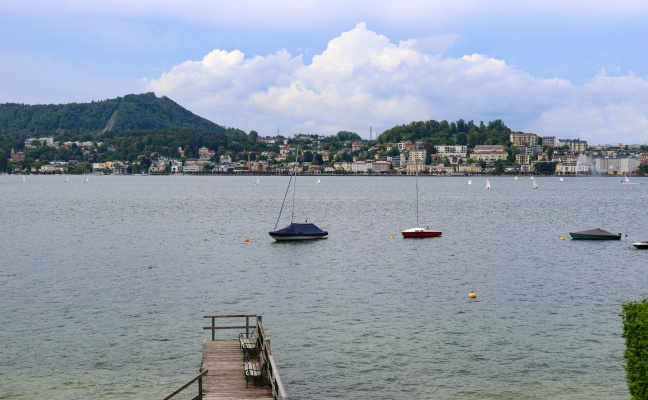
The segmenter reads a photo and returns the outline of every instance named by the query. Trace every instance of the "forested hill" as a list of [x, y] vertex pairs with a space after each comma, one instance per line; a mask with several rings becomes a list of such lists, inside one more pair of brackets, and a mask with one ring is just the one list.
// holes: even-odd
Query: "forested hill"
[[400, 125], [384, 131], [377, 139], [382, 143], [395, 143], [407, 140], [415, 141], [422, 140], [431, 145], [467, 145], [470, 149], [477, 145], [509, 145], [511, 130], [500, 120], [496, 120], [489, 122], [486, 126], [483, 122], [477, 125], [470, 121], [467, 122], [461, 119], [456, 122], [440, 121], [434, 120], [413, 122], [407, 125]]
[[29, 105], [10, 103], [0, 104], [0, 139], [4, 141], [9, 140], [23, 140], [30, 137], [54, 136], [59, 140], [87, 140], [98, 139], [102, 136], [114, 137], [125, 136], [137, 136], [145, 132], [165, 130], [184, 129], [202, 133], [243, 133], [242, 131], [227, 129], [192, 113], [166, 97], [157, 98], [153, 92], [144, 94], [130, 95], [113, 99], [88, 103], [75, 103], [60, 105]]

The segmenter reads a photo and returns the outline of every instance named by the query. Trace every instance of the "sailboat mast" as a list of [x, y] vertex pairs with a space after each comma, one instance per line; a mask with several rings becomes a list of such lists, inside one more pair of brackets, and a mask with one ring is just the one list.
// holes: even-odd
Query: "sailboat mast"
[[419, 224], [419, 199], [418, 180], [418, 162], [417, 160], [415, 165], [416, 169], [416, 175], [415, 179], [416, 183], [416, 225], [418, 228]]
[[299, 143], [297, 147], [297, 148], [295, 164], [293, 170], [294, 175], [293, 194], [292, 205], [291, 224], [292, 224], [294, 220], [294, 206], [295, 202], [296, 184], [296, 167], [298, 163], [299, 155]]
[[[295, 166], [294, 164], [292, 173], [290, 176], [289, 183], [285, 193], [277, 220], [274, 229], [276, 232], [278, 224], [282, 214], [283, 208], [285, 204], [285, 201], [289, 192], [291, 182], [292, 182], [293, 177], [295, 174]], [[293, 195], [293, 213], [291, 217], [291, 223], [294, 216], [294, 193]], [[299, 144], [297, 150], [298, 152], [299, 150]], [[295, 176], [295, 180], [296, 182], [296, 178]]]

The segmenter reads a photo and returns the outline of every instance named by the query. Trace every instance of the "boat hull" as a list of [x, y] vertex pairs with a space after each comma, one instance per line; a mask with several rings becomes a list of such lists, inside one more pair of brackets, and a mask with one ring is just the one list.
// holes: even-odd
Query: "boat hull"
[[420, 238], [437, 237], [442, 235], [442, 231], [436, 231], [427, 229], [419, 228], [414, 228], [402, 231], [403, 238]]
[[325, 238], [329, 233], [320, 229], [312, 223], [291, 223], [289, 226], [280, 230], [269, 232], [270, 236], [277, 241], [286, 241], [309, 240]]
[[570, 233], [571, 236], [573, 240], [620, 240], [621, 236], [619, 235], [608, 236], [606, 235], [581, 235], [573, 233]]
[[648, 242], [635, 242], [637, 243], [633, 243], [633, 246], [637, 248], [638, 249], [648, 249]]
[[270, 236], [277, 241], [287, 241], [308, 240], [321, 239], [326, 238], [327, 234], [328, 233], [321, 235], [316, 236], [310, 235], [294, 235], [290, 236], [278, 235], [274, 235], [271, 231]]

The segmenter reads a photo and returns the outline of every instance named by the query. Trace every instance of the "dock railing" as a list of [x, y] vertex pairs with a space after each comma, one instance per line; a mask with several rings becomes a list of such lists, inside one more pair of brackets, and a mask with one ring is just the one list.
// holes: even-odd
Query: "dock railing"
[[[267, 383], [272, 389], [272, 395], [275, 400], [288, 400], [287, 396], [274, 359], [272, 353], [270, 345], [270, 341], [266, 336], [262, 322], [262, 317], [255, 314], [230, 314], [226, 315], [206, 315], [202, 317], [211, 319], [211, 326], [203, 327], [204, 330], [211, 330], [211, 334], [212, 340], [216, 340], [216, 330], [233, 329], [241, 330], [245, 329], [246, 338], [250, 336], [255, 327], [260, 340], [260, 348], [267, 360], [265, 374], [267, 378]], [[225, 318], [229, 319], [238, 318], [245, 318], [245, 325], [233, 326], [226, 326], [216, 325], [216, 320]], [[250, 324], [251, 317], [256, 319], [255, 325]]]
[[168, 400], [172, 398], [181, 392], [195, 382], [198, 381], [198, 395], [192, 398], [192, 400], [198, 400], [202, 399], [202, 378], [208, 374], [208, 370], [205, 370], [188, 382], [166, 397], [162, 400]]

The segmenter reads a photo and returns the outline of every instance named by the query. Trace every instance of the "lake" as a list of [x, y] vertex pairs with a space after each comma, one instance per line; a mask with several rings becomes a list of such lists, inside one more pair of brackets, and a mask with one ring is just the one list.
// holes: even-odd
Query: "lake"
[[[18, 176], [1, 175], [0, 179], [2, 232], [0, 272], [0, 399], [161, 399], [197, 374], [200, 367], [202, 339], [208, 338], [206, 314], [251, 313], [261, 314], [284, 385], [290, 399], [593, 399], [629, 399], [624, 370], [621, 304], [646, 297], [646, 251], [636, 250], [630, 243], [648, 239], [648, 178], [631, 178], [634, 184], [622, 185], [619, 177], [536, 178], [540, 189], [533, 191], [531, 179], [488, 176], [493, 190], [484, 190], [485, 177], [439, 177], [418, 177], [420, 223], [443, 231], [442, 238], [402, 239], [399, 231], [416, 225], [415, 177], [320, 177], [298, 177], [293, 220], [313, 222], [330, 233], [328, 239], [310, 242], [276, 243], [267, 234], [274, 228], [289, 178], [244, 176], [92, 176], [86, 185], [82, 176], [28, 176], [23, 184]], [[624, 234], [621, 241], [572, 241], [568, 232], [596, 228]], [[290, 194], [278, 228], [289, 224], [292, 211]], [[468, 298], [470, 290], [477, 294], [475, 301]]]

